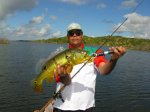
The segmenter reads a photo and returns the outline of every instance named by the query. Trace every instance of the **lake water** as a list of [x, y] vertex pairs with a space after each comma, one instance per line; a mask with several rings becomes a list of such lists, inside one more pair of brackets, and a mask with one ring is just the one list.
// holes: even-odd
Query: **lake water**
[[[51, 52], [60, 47], [60, 45], [52, 44], [45, 44], [25, 42], [12, 42], [7, 45], [0, 45], [0, 112], [31, 112], [35, 109], [41, 108], [48, 100], [52, 95], [55, 89], [55, 84], [48, 84], [44, 83], [44, 90], [42, 94], [35, 93], [33, 90], [31, 81], [37, 76], [37, 65], [40, 60], [47, 57]], [[150, 52], [128, 50], [126, 54], [119, 60], [115, 68], [111, 74], [107, 76], [103, 76], [99, 75], [97, 78], [96, 93], [95, 97], [96, 99], [96, 107], [95, 112], [150, 112]]]

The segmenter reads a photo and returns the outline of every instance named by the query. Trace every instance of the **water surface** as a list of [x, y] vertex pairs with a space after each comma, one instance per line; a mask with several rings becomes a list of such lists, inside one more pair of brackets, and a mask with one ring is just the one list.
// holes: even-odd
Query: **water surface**
[[[12, 42], [7, 45], [0, 45], [0, 112], [31, 112], [35, 109], [40, 108], [46, 103], [53, 93], [55, 88], [55, 84], [52, 85], [44, 83], [44, 91], [42, 94], [38, 94], [33, 91], [32, 85], [31, 81], [37, 76], [36, 73], [37, 73], [36, 66], [39, 61], [44, 58], [47, 58], [49, 54], [62, 45], [51, 44], [45, 44], [25, 42]], [[99, 75], [97, 78], [96, 93], [95, 97], [96, 101], [96, 107], [95, 112], [150, 112], [150, 52], [128, 50], [126, 54], [119, 60], [115, 68], [111, 74], [107, 76], [103, 76]], [[109, 56], [106, 57], [109, 58]], [[106, 49], [108, 48], [103, 48]]]

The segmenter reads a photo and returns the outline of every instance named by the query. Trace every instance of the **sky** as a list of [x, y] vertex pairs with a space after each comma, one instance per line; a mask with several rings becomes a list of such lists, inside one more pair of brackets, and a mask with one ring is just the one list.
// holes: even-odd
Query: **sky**
[[[149, 10], [150, 0], [92, 0], [0, 0], [0, 38], [6, 38], [10, 40], [27, 40], [46, 39], [54, 37], [61, 37], [66, 35], [67, 28], [69, 24], [74, 23], [78, 23], [80, 24], [85, 35], [92, 37], [99, 37], [104, 36], [111, 35], [114, 30], [127, 18], [126, 22], [120, 27], [114, 35], [125, 36], [131, 38], [143, 38], [150, 39], [150, 14]], [[135, 11], [134, 10], [139, 3], [141, 3]]]

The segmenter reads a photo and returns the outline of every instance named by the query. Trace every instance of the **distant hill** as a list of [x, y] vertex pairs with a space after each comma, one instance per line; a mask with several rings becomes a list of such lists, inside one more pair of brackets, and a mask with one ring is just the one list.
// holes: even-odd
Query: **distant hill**
[[8, 40], [4, 38], [0, 38], [0, 44], [8, 44], [10, 42]]
[[[84, 38], [84, 41], [86, 45], [103, 45], [104, 43], [104, 46], [123, 46], [127, 48], [128, 49], [141, 50], [150, 51], [150, 39], [143, 39], [133, 38], [129, 38], [120, 36], [116, 36], [108, 37], [110, 36], [98, 37], [93, 37], [95, 38], [91, 37], [86, 36], [82, 37]], [[40, 40], [36, 40], [35, 42], [40, 42], [53, 43], [60, 44], [67, 43], [67, 38], [65, 37], [59, 37], [57, 38], [52, 38]]]

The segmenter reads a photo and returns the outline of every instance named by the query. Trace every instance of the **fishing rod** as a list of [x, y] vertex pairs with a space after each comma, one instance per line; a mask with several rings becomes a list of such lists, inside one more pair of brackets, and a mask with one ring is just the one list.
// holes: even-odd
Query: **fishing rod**
[[[121, 24], [114, 30], [108, 38], [112, 37], [118, 30], [128, 19], [128, 18], [129, 17], [125, 18]], [[111, 51], [104, 51], [104, 52], [97, 54], [98, 53], [93, 53], [92, 56], [102, 56], [108, 54], [112, 54], [115, 52]], [[140, 5], [145, 1], [143, 0], [141, 0], [138, 4], [131, 12], [131, 13], [135, 12]], [[76, 74], [75, 72], [75, 75], [73, 77], [77, 76], [76, 75], [88, 62], [89, 61], [90, 61], [92, 57], [90, 59], [86, 61], [83, 65], [77, 72]], [[106, 39], [102, 44], [96, 51], [102, 48], [108, 40]]]
[[[44, 112], [45, 108], [50, 104], [52, 104], [53, 105], [55, 100], [57, 99], [55, 98], [60, 98], [62, 101], [63, 103], [63, 97], [62, 99], [61, 93], [67, 85], [64, 84], [56, 93], [54, 93], [52, 98], [38, 111], [40, 112]], [[103, 55], [112, 54], [115, 52], [111, 51], [103, 51], [105, 52], [97, 53], [93, 53], [90, 58], [86, 61], [84, 63], [81, 67], [71, 78], [72, 80], [80, 71], [88, 62], [89, 61], [94, 57], [103, 56]], [[118, 30], [128, 19], [128, 18], [129, 17], [125, 18], [121, 24], [115, 29], [109, 37], [109, 38], [113, 36]], [[140, 5], [145, 1], [143, 0], [141, 0], [141, 3], [140, 1], [136, 7], [135, 7], [131, 13], [135, 12]], [[101, 49], [105, 44], [108, 40], [105, 40], [97, 50]]]

